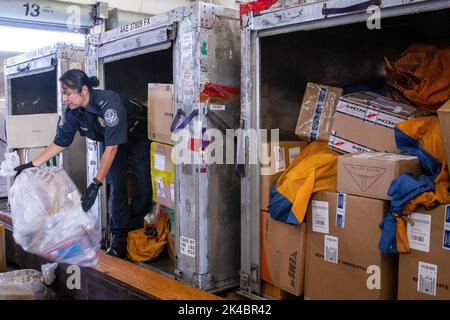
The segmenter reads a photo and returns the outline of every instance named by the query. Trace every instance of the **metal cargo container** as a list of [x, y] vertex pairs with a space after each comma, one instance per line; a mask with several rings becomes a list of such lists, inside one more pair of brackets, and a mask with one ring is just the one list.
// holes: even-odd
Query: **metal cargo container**
[[[242, 23], [241, 49], [242, 54], [241, 115], [245, 129], [279, 129], [280, 140], [297, 140], [294, 134], [302, 97], [308, 81], [339, 87], [363, 84], [377, 88], [383, 84], [385, 77], [384, 56], [395, 58], [414, 42], [450, 43], [450, 30], [448, 26], [450, 15], [450, 1], [396, 0], [372, 1], [350, 0], [331, 0], [301, 5], [289, 5], [289, 1], [264, 1], [259, 2], [260, 12], [249, 12], [241, 17]], [[248, 141], [241, 137], [238, 144], [241, 151], [245, 156], [245, 176], [242, 180], [241, 223], [241, 293], [255, 298], [261, 297], [260, 263], [260, 165], [249, 163], [250, 151]], [[376, 28], [373, 18], [377, 11], [368, 6], [380, 4], [380, 28]]]
[[[4, 64], [5, 72], [5, 105], [7, 117], [6, 121], [10, 123], [10, 130], [14, 131], [17, 139], [13, 146], [8, 142], [8, 150], [27, 148], [31, 146], [26, 141], [33, 133], [26, 137], [20, 133], [25, 125], [31, 125], [42, 126], [42, 134], [47, 141], [45, 145], [38, 141], [34, 141], [32, 148], [45, 147], [51, 142], [56, 130], [58, 119], [64, 116], [66, 107], [63, 103], [63, 96], [59, 79], [66, 70], [75, 68], [84, 69], [84, 48], [67, 43], [59, 43], [6, 59]], [[78, 187], [82, 192], [86, 187], [86, 159], [85, 154], [86, 140], [77, 134], [72, 145], [59, 156], [56, 165], [65, 169]], [[51, 124], [51, 128], [35, 122], [44, 121]], [[25, 160], [32, 161], [31, 156], [25, 156]], [[10, 184], [12, 180], [8, 179]]]
[[[199, 2], [194, 4], [141, 20], [101, 34], [88, 37], [86, 73], [99, 76], [101, 87], [117, 91], [126, 99], [134, 99], [146, 104], [148, 83], [166, 83], [174, 85], [174, 114], [181, 113], [186, 117], [193, 112], [199, 112], [193, 119], [198, 120], [203, 129], [218, 128], [217, 122], [212, 121], [208, 113], [211, 109], [208, 103], [200, 99], [206, 87], [217, 85], [238, 90], [240, 86], [240, 37], [239, 16], [237, 11], [206, 3]], [[175, 196], [176, 243], [177, 259], [176, 266], [157, 269], [194, 286], [206, 290], [221, 290], [227, 287], [239, 285], [240, 242], [240, 179], [233, 176], [233, 164], [175, 164]], [[226, 101], [213, 112], [231, 128], [239, 127], [239, 101]], [[97, 144], [90, 141], [88, 145], [89, 178], [94, 176], [101, 156]], [[107, 231], [107, 189], [103, 189], [93, 209], [98, 210], [104, 230]], [[192, 152], [191, 159], [203, 156], [199, 153]], [[190, 123], [187, 128], [194, 131], [194, 124]], [[175, 163], [180, 156], [175, 154]]]

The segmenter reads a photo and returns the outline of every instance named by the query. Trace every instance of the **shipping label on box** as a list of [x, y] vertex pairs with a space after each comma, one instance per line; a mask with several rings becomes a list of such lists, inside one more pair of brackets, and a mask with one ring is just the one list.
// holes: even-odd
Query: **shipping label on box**
[[430, 245], [431, 223], [431, 215], [424, 214], [418, 213], [411, 213], [409, 217], [412, 220], [413, 224], [407, 223], [407, 232], [409, 245], [411, 249], [420, 250], [420, 251], [429, 252], [430, 250]]

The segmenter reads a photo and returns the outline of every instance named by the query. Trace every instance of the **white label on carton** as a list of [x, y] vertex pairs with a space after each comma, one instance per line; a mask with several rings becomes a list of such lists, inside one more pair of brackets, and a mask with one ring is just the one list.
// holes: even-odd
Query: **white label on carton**
[[160, 198], [165, 198], [165, 193], [164, 186], [165, 188], [164, 183], [162, 177], [156, 177], [156, 181], [157, 197]]
[[338, 238], [333, 236], [328, 235], [324, 235], [324, 260], [333, 263], [337, 264], [338, 262]]
[[339, 228], [344, 228], [345, 224], [345, 220], [346, 200], [346, 194], [342, 193], [338, 193], [337, 196], [336, 216], [336, 226]]
[[445, 209], [444, 220], [443, 243], [443, 249], [450, 250], [450, 205], [446, 205]]
[[329, 233], [329, 210], [328, 203], [329, 202], [312, 200], [312, 226], [313, 232], [317, 232], [327, 234]]
[[180, 236], [180, 250], [181, 254], [183, 254], [193, 258], [195, 258], [195, 239], [188, 238], [183, 236]]
[[342, 138], [336, 135], [336, 132], [332, 132], [332, 133], [329, 138], [329, 148], [342, 151], [346, 153], [353, 153], [370, 152], [374, 152], [375, 150], [366, 147]]
[[284, 152], [284, 148], [279, 146], [274, 146], [275, 162], [275, 169], [276, 173], [284, 171], [286, 169], [285, 156]]
[[174, 184], [170, 184], [170, 188], [171, 198], [172, 202], [174, 202]]
[[300, 147], [292, 147], [294, 148], [289, 148], [289, 165], [293, 162], [300, 152]]
[[419, 250], [420, 251], [429, 252], [430, 248], [430, 243], [431, 221], [431, 215], [422, 214], [418, 213], [410, 213], [410, 219], [414, 222], [414, 226], [409, 223], [407, 225], [407, 230], [409, 245], [411, 249]]
[[437, 276], [437, 265], [426, 263], [419, 260], [418, 273], [418, 278], [417, 291], [429, 295], [436, 296], [437, 286], [436, 288]]
[[155, 154], [154, 163], [154, 168], [158, 170], [165, 171], [166, 171], [165, 164], [165, 155], [157, 154]]

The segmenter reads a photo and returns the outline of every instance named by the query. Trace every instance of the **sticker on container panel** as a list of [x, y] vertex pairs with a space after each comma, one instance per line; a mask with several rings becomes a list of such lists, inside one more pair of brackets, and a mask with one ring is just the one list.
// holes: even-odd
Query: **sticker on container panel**
[[227, 108], [226, 107], [225, 105], [211, 104], [210, 103], [209, 108], [210, 110], [219, 111], [223, 111]]
[[165, 189], [164, 191], [165, 186], [162, 177], [156, 177], [156, 181], [157, 197], [160, 198], [165, 198]]
[[154, 168], [158, 170], [165, 171], [166, 171], [165, 164], [165, 155], [157, 154], [155, 154], [154, 161]]
[[171, 201], [174, 202], [174, 184], [170, 184]]
[[296, 147], [292, 148], [289, 148], [289, 165], [293, 162], [298, 155], [300, 153], [301, 149], [300, 147]]
[[431, 221], [431, 215], [422, 214], [418, 213], [411, 213], [409, 218], [413, 221], [414, 225], [407, 223], [407, 232], [409, 244], [410, 248], [413, 249], [426, 252], [429, 252], [430, 248], [430, 243]]
[[324, 235], [324, 260], [333, 263], [337, 264], [338, 262], [338, 238], [333, 236], [328, 235]]
[[329, 202], [312, 200], [312, 228], [313, 232], [317, 232], [327, 234], [329, 233], [329, 216], [328, 203]]
[[345, 220], [346, 202], [346, 194], [342, 193], [338, 193], [337, 196], [337, 200], [336, 219], [336, 226], [339, 228], [344, 228], [345, 224]]
[[436, 296], [437, 286], [436, 287], [437, 279], [437, 265], [426, 263], [419, 260], [418, 269], [418, 278], [417, 291], [429, 295]]
[[183, 254], [193, 258], [195, 258], [195, 240], [182, 236], [180, 236], [180, 250], [181, 254]]
[[443, 241], [443, 249], [450, 250], [450, 205], [446, 205], [445, 209], [444, 222]]
[[276, 173], [284, 171], [286, 168], [285, 158], [284, 153], [284, 148], [279, 146], [274, 146], [274, 150], [275, 162], [275, 169]]
[[180, 43], [181, 49], [181, 56], [182, 58], [189, 57], [192, 55], [193, 43], [193, 36], [192, 32], [189, 32], [182, 35]]

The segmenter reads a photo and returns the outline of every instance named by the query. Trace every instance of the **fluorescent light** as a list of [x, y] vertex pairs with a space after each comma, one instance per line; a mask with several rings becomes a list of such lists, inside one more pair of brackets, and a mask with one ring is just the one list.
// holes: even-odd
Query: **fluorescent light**
[[59, 42], [65, 42], [84, 45], [85, 35], [71, 32], [64, 32], [52, 31], [33, 29], [12, 27], [0, 26], [0, 51], [17, 52], [27, 52]]

